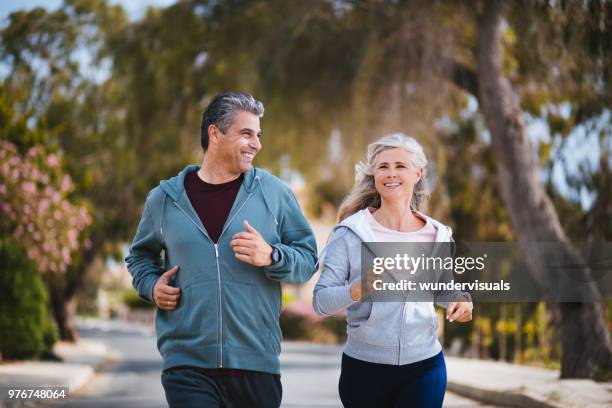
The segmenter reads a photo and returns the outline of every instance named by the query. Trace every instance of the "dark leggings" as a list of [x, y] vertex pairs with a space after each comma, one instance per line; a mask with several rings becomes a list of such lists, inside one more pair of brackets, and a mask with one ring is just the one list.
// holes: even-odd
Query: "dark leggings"
[[446, 369], [443, 353], [439, 352], [436, 356], [417, 362], [400, 366], [372, 363], [356, 359], [343, 354], [342, 359], [342, 367], [339, 385], [339, 394], [344, 407], [349, 408], [384, 407], [395, 408], [404, 407], [427, 408], [442, 407], [447, 382]]

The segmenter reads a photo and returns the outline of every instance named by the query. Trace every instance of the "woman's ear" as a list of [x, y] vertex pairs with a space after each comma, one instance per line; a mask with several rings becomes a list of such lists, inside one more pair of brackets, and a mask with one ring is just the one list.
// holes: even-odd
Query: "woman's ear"
[[424, 176], [426, 172], [426, 168], [424, 167], [422, 167], [417, 170], [417, 182], [421, 181], [421, 180]]

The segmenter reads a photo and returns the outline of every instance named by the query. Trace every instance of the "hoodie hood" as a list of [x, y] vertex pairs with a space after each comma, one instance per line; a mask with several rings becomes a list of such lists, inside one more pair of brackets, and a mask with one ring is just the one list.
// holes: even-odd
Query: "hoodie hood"
[[[201, 166], [196, 164], [192, 164], [187, 166], [175, 176], [169, 179], [160, 181], [160, 186], [163, 191], [175, 201], [178, 201], [184, 191], [184, 184], [185, 178], [189, 173], [199, 170]], [[244, 173], [244, 179], [243, 183], [248, 193], [252, 192], [256, 178], [258, 180], [262, 177], [263, 173], [254, 167], [252, 169]]]
[[[375, 237], [368, 220], [366, 216], [368, 209], [366, 208], [348, 217], [335, 227], [334, 230], [344, 227], [347, 228], [359, 236], [360, 239], [365, 242], [372, 242], [376, 241]], [[437, 232], [435, 242], [450, 242], [452, 235], [452, 229], [438, 221], [420, 212], [416, 211], [417, 214], [422, 218], [433, 225]]]
[[[367, 207], [350, 216], [334, 227], [331, 236], [338, 230], [345, 229], [356, 235], [362, 242], [366, 243], [366, 247], [375, 254], [374, 248], [367, 243], [377, 242], [365, 212], [370, 210]], [[431, 254], [435, 254], [443, 243], [452, 241], [452, 229], [438, 221], [416, 210], [417, 214], [432, 224], [437, 231], [435, 240], [435, 244]], [[327, 243], [321, 252], [317, 264], [317, 268], [324, 258], [329, 244], [336, 239], [342, 239], [343, 235], [339, 235], [335, 238], [331, 238]]]

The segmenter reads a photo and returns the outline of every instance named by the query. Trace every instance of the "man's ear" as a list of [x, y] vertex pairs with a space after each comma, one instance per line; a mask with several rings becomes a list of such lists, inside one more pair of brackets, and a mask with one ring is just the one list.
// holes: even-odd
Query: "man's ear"
[[208, 126], [209, 144], [210, 145], [215, 145], [219, 143], [220, 139], [220, 138], [222, 134], [220, 130], [216, 125], [212, 124]]

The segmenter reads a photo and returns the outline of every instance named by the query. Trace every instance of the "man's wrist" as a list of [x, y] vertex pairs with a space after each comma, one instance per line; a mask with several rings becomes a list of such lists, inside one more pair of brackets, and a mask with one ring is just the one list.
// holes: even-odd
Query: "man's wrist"
[[282, 255], [280, 251], [277, 246], [271, 245], [270, 246], [270, 264], [267, 266], [272, 266], [277, 264], [281, 261], [282, 257]]

